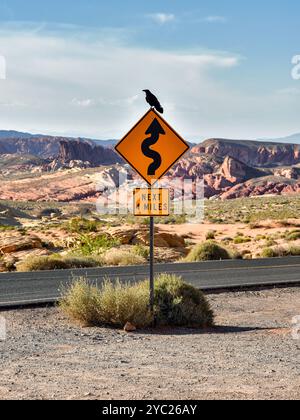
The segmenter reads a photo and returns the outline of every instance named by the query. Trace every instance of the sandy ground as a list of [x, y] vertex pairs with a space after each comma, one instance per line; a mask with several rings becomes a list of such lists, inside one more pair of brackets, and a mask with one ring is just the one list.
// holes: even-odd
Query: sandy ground
[[217, 316], [216, 321], [217, 327], [212, 331], [178, 330], [151, 331], [127, 334], [120, 331], [91, 328], [83, 329], [71, 323], [56, 308], [17, 310], [0, 313], [7, 321], [7, 340], [0, 342], [0, 364], [1, 368], [0, 399], [235, 399], [300, 399], [300, 365], [299, 360], [300, 340], [293, 339], [291, 327], [292, 318], [300, 314], [300, 289], [279, 289], [269, 291], [232, 293], [208, 296]]
[[[216, 241], [222, 243], [225, 239], [232, 238], [229, 242], [229, 247], [237, 250], [242, 253], [246, 251], [251, 254], [252, 254], [253, 258], [260, 258], [260, 254], [263, 248], [269, 247], [266, 243], [266, 239], [256, 240], [258, 236], [272, 237], [277, 235], [281, 235], [296, 229], [296, 226], [282, 227], [279, 222], [273, 221], [267, 221], [258, 223], [258, 227], [252, 230], [249, 224], [238, 223], [232, 224], [214, 224], [210, 223], [196, 224], [166, 225], [157, 225], [160, 231], [177, 235], [187, 237], [191, 244], [197, 244], [205, 241], [207, 233], [214, 231]], [[285, 239], [280, 239], [276, 238], [276, 246], [300, 246], [300, 239], [295, 241], [289, 242]], [[252, 239], [251, 241], [243, 244], [234, 244], [232, 239], [241, 234]], [[299, 224], [299, 220], [290, 220], [297, 225]]]

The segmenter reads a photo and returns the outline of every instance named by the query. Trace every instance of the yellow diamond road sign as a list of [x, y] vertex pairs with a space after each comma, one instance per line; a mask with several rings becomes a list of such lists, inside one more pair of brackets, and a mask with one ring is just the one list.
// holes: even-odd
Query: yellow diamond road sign
[[144, 216], [146, 217], [151, 216], [169, 216], [170, 212], [169, 190], [161, 188], [138, 188], [134, 190], [134, 216]]
[[117, 145], [115, 149], [134, 170], [151, 186], [165, 175], [178, 160], [189, 150], [189, 146], [185, 140], [154, 110], [150, 109], [132, 129]]

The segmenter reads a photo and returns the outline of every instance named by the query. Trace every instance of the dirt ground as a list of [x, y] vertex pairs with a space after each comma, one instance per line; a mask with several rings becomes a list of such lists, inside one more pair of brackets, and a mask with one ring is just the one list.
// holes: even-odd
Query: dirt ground
[[[295, 227], [299, 224], [299, 220], [291, 220], [289, 221], [296, 226], [291, 226], [289, 228], [281, 226], [280, 222], [274, 221], [270, 221], [260, 222], [254, 230], [249, 224], [238, 223], [232, 224], [215, 224], [211, 223], [193, 224], [169, 225], [157, 225], [160, 231], [172, 234], [176, 234], [180, 236], [187, 237], [192, 244], [197, 244], [205, 241], [207, 233], [211, 232], [215, 232], [215, 240], [221, 244], [222, 244], [238, 251], [243, 254], [246, 250], [254, 258], [260, 258], [262, 250], [271, 246], [267, 243], [267, 238], [276, 240], [273, 245], [277, 247], [300, 246], [300, 239], [291, 241], [279, 236], [286, 234], [286, 233], [295, 231]], [[250, 239], [248, 243], [234, 244], [233, 239], [234, 237], [241, 235]], [[223, 241], [229, 238], [228, 244]]]
[[214, 399], [300, 399], [300, 365], [299, 361], [300, 339], [292, 336], [291, 324], [293, 317], [300, 315], [300, 288], [251, 292], [230, 293], [208, 296], [215, 311], [217, 327], [212, 331], [176, 330], [147, 331], [128, 334], [121, 331], [91, 328], [84, 329], [71, 323], [55, 308], [17, 310], [0, 313], [7, 323], [7, 340], [0, 342], [0, 364], [1, 370], [0, 399]]

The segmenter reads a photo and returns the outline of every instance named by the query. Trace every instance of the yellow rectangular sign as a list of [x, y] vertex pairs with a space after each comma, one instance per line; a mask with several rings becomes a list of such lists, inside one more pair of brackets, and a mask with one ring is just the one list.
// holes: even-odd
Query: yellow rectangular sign
[[134, 215], [147, 217], [148, 216], [169, 216], [170, 212], [170, 207], [169, 190], [161, 188], [152, 189], [148, 188], [142, 189], [143, 188], [138, 188], [134, 190]]

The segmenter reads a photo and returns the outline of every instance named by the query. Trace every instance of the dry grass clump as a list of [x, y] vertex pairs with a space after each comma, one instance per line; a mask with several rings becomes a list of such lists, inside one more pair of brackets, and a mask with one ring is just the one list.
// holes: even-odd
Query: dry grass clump
[[207, 241], [197, 245], [193, 248], [185, 259], [186, 262], [198, 262], [202, 261], [221, 260], [226, 260], [231, 259], [230, 253], [227, 249], [222, 247], [215, 242], [211, 241]]
[[291, 246], [287, 248], [279, 246], [278, 247], [272, 248], [266, 248], [262, 250], [261, 257], [264, 258], [277, 258], [293, 256], [300, 256], [300, 247], [298, 246]]
[[142, 256], [137, 254], [137, 253], [126, 250], [118, 249], [120, 248], [116, 248], [108, 251], [103, 255], [103, 259], [104, 265], [109, 266], [123, 266], [142, 265], [146, 263], [148, 261]]
[[[60, 303], [60, 309], [71, 318], [87, 326], [100, 326], [123, 327], [128, 321], [138, 328], [145, 328], [153, 325], [153, 319], [149, 307], [149, 282], [145, 281], [134, 285], [111, 281], [107, 279], [101, 287], [92, 286], [84, 277], [76, 280], [71, 286], [63, 291], [63, 297]], [[156, 278], [155, 287], [155, 313], [158, 326], [173, 326], [202, 328], [212, 326], [214, 317], [210, 306], [202, 292], [184, 283], [179, 277], [162, 274]]]
[[64, 296], [60, 303], [60, 308], [70, 317], [88, 326], [105, 326], [122, 327], [129, 321], [137, 327], [146, 327], [150, 325], [152, 321], [151, 315], [149, 309], [149, 293], [145, 283], [133, 285], [127, 284], [123, 284], [118, 281], [115, 284], [107, 279], [100, 288], [92, 285], [85, 278], [80, 278], [73, 283], [70, 288], [64, 291]]
[[19, 263], [17, 267], [17, 271], [22, 272], [30, 272], [39, 271], [54, 270], [75, 269], [86, 268], [90, 268], [102, 266], [102, 260], [93, 258], [73, 257], [67, 257], [55, 255], [51, 256], [30, 257]]

